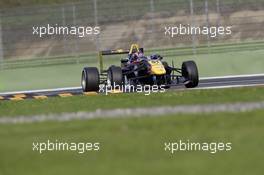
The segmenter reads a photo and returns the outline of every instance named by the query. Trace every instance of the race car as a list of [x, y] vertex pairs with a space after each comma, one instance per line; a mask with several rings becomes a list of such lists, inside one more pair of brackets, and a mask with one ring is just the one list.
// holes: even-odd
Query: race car
[[[132, 44], [129, 50], [122, 50], [124, 49], [101, 51], [98, 57], [99, 59], [100, 71], [95, 67], [85, 67], [82, 72], [82, 76], [81, 85], [84, 92], [95, 91], [99, 91], [99, 85], [103, 84], [107, 86], [114, 86], [118, 85], [122, 86], [129, 85], [148, 85], [152, 86], [154, 85], [163, 86], [168, 88], [174, 85], [184, 84], [186, 88], [193, 88], [198, 86], [199, 80], [199, 76], [197, 67], [195, 61], [187, 61], [183, 62], [181, 68], [175, 68], [173, 62], [171, 66], [165, 61], [164, 61], [162, 56], [155, 54], [148, 56], [144, 56], [144, 49], [139, 47], [137, 44]], [[120, 66], [114, 65], [105, 70], [103, 67], [103, 55], [116, 55], [118, 54], [128, 54], [128, 56], [120, 60]]]

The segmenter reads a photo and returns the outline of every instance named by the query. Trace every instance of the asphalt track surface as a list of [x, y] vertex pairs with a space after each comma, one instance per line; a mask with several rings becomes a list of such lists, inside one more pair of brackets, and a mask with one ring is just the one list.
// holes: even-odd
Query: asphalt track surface
[[[231, 76], [215, 77], [201, 78], [198, 87], [197, 87], [193, 89], [207, 89], [230, 88], [240, 87], [255, 86], [263, 86], [264, 88], [264, 74], [255, 74], [253, 75], [245, 75]], [[0, 100], [13, 100], [36, 99], [45, 99], [47, 98], [56, 96], [61, 97], [67, 97], [77, 95], [95, 95], [99, 94], [96, 92], [92, 92], [84, 93], [81, 88], [82, 87], [68, 87], [68, 88], [46, 89], [40, 90], [24, 91], [10, 92], [0, 93]], [[180, 85], [176, 85], [171, 87], [170, 90], [180, 90], [187, 89], [182, 84]], [[112, 92], [115, 93], [117, 92]]]

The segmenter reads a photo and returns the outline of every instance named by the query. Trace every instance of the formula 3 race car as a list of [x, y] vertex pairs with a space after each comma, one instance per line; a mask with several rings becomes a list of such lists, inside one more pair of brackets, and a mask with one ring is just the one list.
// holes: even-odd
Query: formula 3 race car
[[[122, 86], [129, 85], [148, 85], [152, 86], [154, 85], [163, 86], [168, 88], [174, 85], [184, 84], [186, 88], [193, 88], [197, 86], [199, 82], [199, 78], [198, 71], [195, 61], [187, 61], [183, 62], [181, 68], [175, 68], [173, 62], [171, 67], [166, 61], [163, 61], [163, 57], [159, 55], [155, 54], [150, 56], [144, 56], [144, 49], [139, 47], [137, 44], [132, 44], [129, 50], [124, 50], [120, 49], [116, 50], [111, 50], [103, 51], [99, 52], [99, 56], [100, 73], [96, 67], [85, 67], [82, 72], [82, 78], [81, 82], [82, 88], [84, 92], [95, 91], [99, 91], [99, 85], [103, 84], [107, 86], [113, 86], [118, 85]], [[108, 69], [104, 70], [103, 67], [103, 55], [116, 55], [119, 54], [128, 54], [128, 57], [121, 59], [121, 66], [112, 65]]]

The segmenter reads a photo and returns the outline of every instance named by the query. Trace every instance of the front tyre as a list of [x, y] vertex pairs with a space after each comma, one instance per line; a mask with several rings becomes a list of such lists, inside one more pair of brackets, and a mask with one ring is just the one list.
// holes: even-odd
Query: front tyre
[[94, 91], [98, 91], [99, 89], [99, 73], [97, 68], [95, 67], [85, 67], [82, 72], [82, 76], [81, 85], [84, 92]]
[[112, 86], [113, 88], [116, 85], [122, 85], [123, 83], [123, 75], [121, 67], [116, 66], [113, 66], [109, 67], [107, 74], [107, 84]]
[[197, 67], [195, 62], [193, 61], [187, 61], [182, 63], [182, 75], [185, 79], [186, 82], [185, 85], [186, 88], [193, 88], [197, 86], [198, 86], [199, 80], [198, 68]]

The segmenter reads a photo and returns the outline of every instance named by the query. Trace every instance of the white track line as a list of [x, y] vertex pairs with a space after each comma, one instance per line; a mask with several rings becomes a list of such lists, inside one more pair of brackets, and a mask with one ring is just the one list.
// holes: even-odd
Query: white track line
[[254, 77], [259, 77], [264, 76], [264, 74], [243, 74], [241, 75], [234, 75], [222, 76], [208, 77], [203, 77], [199, 79], [202, 80], [215, 79], [219, 79], [232, 78], [239, 78]]
[[[211, 82], [203, 82], [199, 84], [206, 85], [213, 85], [211, 84], [215, 85], [218, 84], [223, 84], [223, 82], [219, 81], [215, 81]], [[231, 80], [233, 81], [228, 81], [229, 84], [238, 83], [243, 83], [246, 81], [244, 80]], [[246, 80], [247, 83], [254, 84], [255, 82], [255, 85], [257, 81], [258, 82], [260, 81], [256, 80], [252, 79], [254, 80]], [[226, 83], [225, 81], [224, 83]]]
[[201, 89], [199, 90], [208, 89], [219, 89], [230, 88], [245, 87], [249, 87], [260, 86], [264, 86], [264, 84], [251, 84], [247, 85], [227, 85], [219, 86], [205, 87], [200, 87], [192, 89], [193, 90], [198, 90]]
[[48, 89], [32, 90], [20, 91], [16, 91], [6, 92], [0, 93], [0, 95], [16, 94], [32, 93], [48, 92], [63, 91], [70, 90], [81, 89], [81, 86], [77, 87], [70, 87], [60, 88]]

